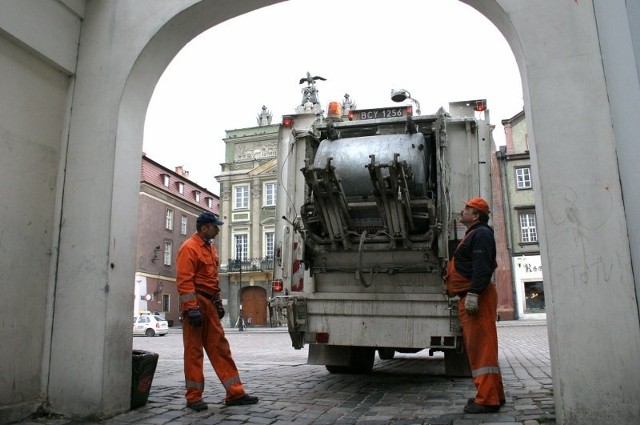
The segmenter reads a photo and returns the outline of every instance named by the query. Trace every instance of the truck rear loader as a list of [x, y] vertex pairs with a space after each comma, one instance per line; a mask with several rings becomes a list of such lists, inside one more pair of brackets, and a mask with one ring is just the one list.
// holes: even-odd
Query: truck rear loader
[[467, 229], [456, 221], [464, 200], [480, 196], [491, 202], [490, 159], [492, 144], [492, 128], [484, 99], [451, 103], [431, 115], [414, 115], [411, 105], [334, 113], [335, 105], [329, 105], [329, 114], [301, 113], [284, 117], [278, 149], [279, 170], [273, 296], [269, 301], [270, 308], [285, 317], [293, 347], [299, 349], [309, 344], [308, 363], [324, 365], [331, 372], [367, 373], [372, 370], [376, 350], [381, 359], [392, 359], [396, 352], [415, 352], [425, 349], [444, 352], [445, 374], [463, 376], [470, 374], [455, 303], [445, 294], [443, 277], [449, 257]]

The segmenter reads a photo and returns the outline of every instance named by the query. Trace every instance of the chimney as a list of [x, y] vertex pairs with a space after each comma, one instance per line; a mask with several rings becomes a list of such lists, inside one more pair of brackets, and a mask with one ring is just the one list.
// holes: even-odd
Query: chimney
[[504, 127], [506, 147], [506, 153], [509, 154], [513, 154], [514, 152], [514, 145], [512, 129], [512, 124], [511, 120], [503, 120], [502, 123]]
[[175, 168], [175, 172], [181, 176], [184, 177], [188, 178], [189, 176], [189, 172], [185, 170], [183, 166], [178, 166]]

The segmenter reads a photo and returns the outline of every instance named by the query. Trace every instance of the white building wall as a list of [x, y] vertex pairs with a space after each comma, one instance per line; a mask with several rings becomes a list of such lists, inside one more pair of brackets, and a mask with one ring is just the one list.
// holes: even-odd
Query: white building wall
[[[0, 408], [0, 423], [20, 418], [32, 412], [43, 402], [42, 379], [48, 367], [48, 360], [42, 357], [47, 350], [50, 332], [60, 215], [58, 197], [64, 181], [59, 166], [65, 153], [69, 101], [73, 81], [69, 74], [75, 67], [80, 21], [74, 14], [52, 1], [4, 1], [0, 7], [0, 148], [0, 284], [2, 293], [0, 297]], [[30, 16], [29, 25], [25, 25], [24, 16]]]
[[136, 274], [135, 278], [134, 291], [134, 297], [133, 316], [139, 316], [141, 311], [148, 311], [147, 300], [144, 298], [148, 295], [147, 292], [147, 277], [140, 274]]
[[532, 282], [542, 282], [543, 278], [541, 258], [540, 255], [521, 255], [513, 258], [513, 262], [512, 267], [516, 292], [516, 309], [518, 318], [526, 320], [539, 320], [546, 319], [546, 313], [539, 312], [533, 313], [527, 311], [526, 304], [525, 284]]

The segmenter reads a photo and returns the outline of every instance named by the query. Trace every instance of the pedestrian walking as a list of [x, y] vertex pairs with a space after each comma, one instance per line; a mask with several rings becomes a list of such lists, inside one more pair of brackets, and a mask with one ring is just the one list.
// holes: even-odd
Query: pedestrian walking
[[505, 400], [503, 384], [498, 361], [498, 344], [496, 324], [497, 306], [497, 287], [491, 280], [496, 266], [496, 245], [493, 230], [488, 224], [490, 210], [487, 202], [481, 198], [474, 198], [465, 203], [464, 209], [460, 213], [460, 221], [467, 229], [464, 237], [456, 249], [449, 263], [446, 278], [447, 293], [450, 297], [459, 296], [458, 311], [463, 331], [463, 337], [472, 372], [473, 381], [477, 391], [475, 398], [470, 398], [464, 408], [465, 413], [489, 413], [498, 411]]
[[224, 401], [225, 405], [244, 405], [258, 403], [258, 397], [246, 394], [242, 383], [220, 320], [225, 314], [220, 295], [218, 271], [219, 261], [216, 248], [212, 241], [219, 232], [219, 226], [225, 224], [212, 213], [207, 211], [199, 215], [196, 222], [197, 231], [183, 243], [179, 250], [177, 258], [177, 287], [180, 297], [180, 307], [183, 317], [184, 370], [186, 385], [186, 393], [187, 407], [197, 411], [205, 410], [209, 407], [202, 397], [205, 383], [203, 370], [204, 350], [226, 391]]

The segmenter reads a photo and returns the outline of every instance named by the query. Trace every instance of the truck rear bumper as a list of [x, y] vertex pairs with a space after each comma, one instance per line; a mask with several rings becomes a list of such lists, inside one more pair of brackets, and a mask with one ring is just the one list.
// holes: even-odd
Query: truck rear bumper
[[449, 305], [448, 299], [444, 296], [432, 294], [417, 294], [392, 296], [387, 294], [383, 297], [372, 294], [341, 294], [314, 294], [308, 297], [291, 296], [279, 297], [271, 301], [272, 307], [281, 309], [287, 318], [289, 330], [294, 348], [302, 348], [305, 343], [318, 343], [339, 346], [380, 347], [392, 347], [408, 349], [422, 349], [426, 348], [449, 349], [459, 346], [458, 338], [462, 335], [456, 310]]

